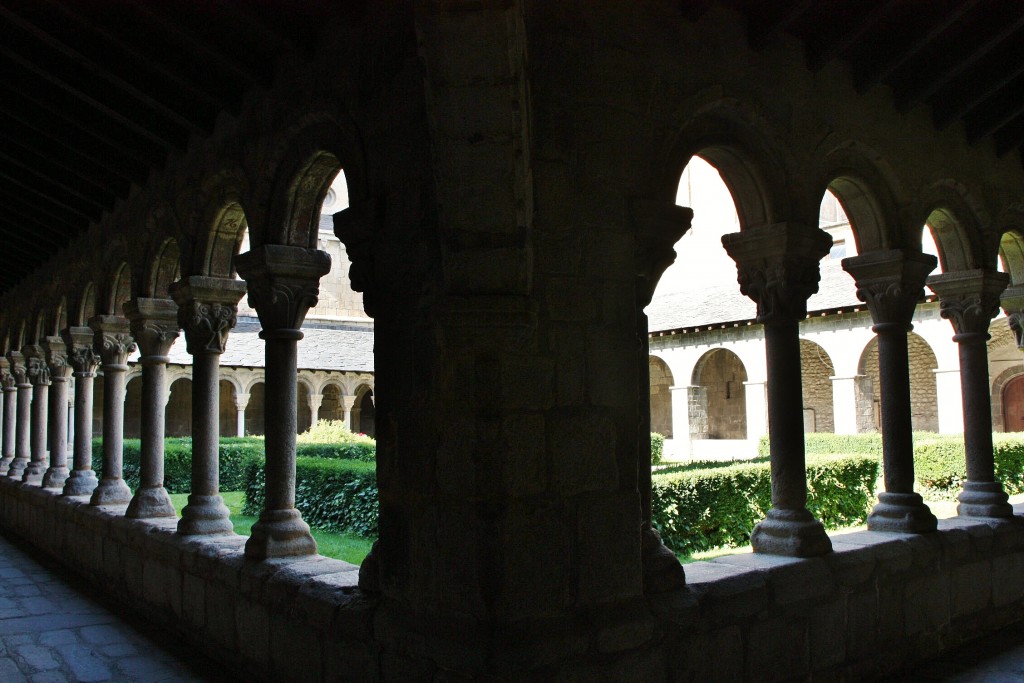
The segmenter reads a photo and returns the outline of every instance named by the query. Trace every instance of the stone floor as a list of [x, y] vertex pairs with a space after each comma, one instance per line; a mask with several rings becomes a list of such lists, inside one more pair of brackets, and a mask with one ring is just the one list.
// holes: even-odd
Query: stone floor
[[235, 680], [209, 660], [191, 654], [182, 642], [175, 642], [174, 638], [125, 616], [82, 582], [68, 581], [67, 574], [56, 569], [54, 564], [18, 543], [0, 535], [0, 683], [116, 682], [121, 683], [185, 683]]
[[883, 679], [884, 683], [901, 683], [905, 682], [924, 683], [1024, 683], [1024, 624], [1018, 624], [1002, 630], [996, 634], [972, 641], [947, 652], [932, 660], [906, 669], [899, 673]]

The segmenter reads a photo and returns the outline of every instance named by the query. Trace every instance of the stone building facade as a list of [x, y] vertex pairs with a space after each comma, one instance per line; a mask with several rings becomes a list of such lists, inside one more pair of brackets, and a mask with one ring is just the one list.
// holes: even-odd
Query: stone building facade
[[[91, 3], [55, 4], [64, 20], [85, 30], [57, 31], [37, 2], [4, 7], [48, 46], [83, 39], [106, 78], [93, 91], [87, 69], [59, 70], [72, 47], [50, 59], [14, 40], [5, 49], [35, 68], [0, 103], [26, 140], [100, 148], [63, 208], [85, 220], [80, 231], [45, 249], [23, 239], [34, 213], [2, 225], [6, 252], [45, 259], [24, 270], [1, 253], [0, 335], [2, 402], [0, 525], [248, 679], [282, 681], [710, 681], [861, 680], [1023, 619], [1024, 535], [994, 471], [987, 334], [1001, 304], [1012, 321], [1024, 316], [1024, 176], [1013, 113], [1020, 91], [991, 87], [998, 106], [969, 115], [950, 113], [986, 79], [997, 84], [1014, 66], [998, 58], [976, 75], [967, 51], [996, 44], [1020, 14], [1000, 3], [851, 6], [838, 13], [832, 3], [688, 2], [400, 2], [213, 4], [199, 17], [193, 4], [126, 3], [127, 12], [94, 12]], [[743, 363], [747, 434], [771, 424], [772, 506], [751, 532], [753, 554], [682, 566], [652, 526], [650, 355], [665, 339], [644, 310], [696, 213], [675, 203], [681, 172], [696, 154], [714, 164], [734, 193], [738, 224], [720, 243], [754, 312], [718, 318], [736, 325], [702, 332], [734, 337], [732, 351]], [[343, 167], [351, 201], [332, 221], [352, 263], [347, 275], [373, 322], [379, 537], [361, 567], [322, 557], [294, 504], [300, 334], [330, 260], [318, 246], [320, 204]], [[833, 337], [877, 337], [885, 486], [863, 532], [830, 537], [807, 508], [799, 329], [817, 288], [834, 239], [818, 227], [820, 199], [828, 187], [842, 200], [856, 234], [857, 254], [836, 259], [874, 325], [805, 335], [831, 355], [835, 431], [856, 429], [860, 353], [838, 353]], [[250, 538], [235, 536], [217, 482], [222, 358], [231, 350], [244, 294], [259, 318], [265, 382], [266, 497]], [[936, 404], [962, 410], [967, 474], [955, 519], [938, 522], [913, 489], [911, 379], [907, 335], [912, 321], [943, 372], [959, 370], [962, 401]], [[191, 359], [193, 462], [190, 501], [177, 519], [162, 486], [162, 448], [172, 340], [181, 333]], [[131, 492], [121, 476], [127, 361], [137, 345], [141, 370], [141, 486]], [[103, 372], [103, 479], [91, 467], [92, 385], [98, 366]], [[126, 52], [150, 57], [164, 80], [140, 93], [124, 70]], [[703, 353], [696, 347], [663, 355], [679, 392]], [[64, 166], [28, 162], [18, 181], [51, 197], [45, 177]], [[931, 325], [957, 337], [955, 356], [930, 342]], [[923, 224], [933, 226], [941, 264], [921, 248]], [[67, 382], [75, 381], [74, 437], [68, 445]], [[927, 281], [940, 310], [916, 310]], [[62, 103], [89, 92], [69, 122]], [[968, 93], [942, 88], [966, 76]], [[8, 212], [24, 207], [5, 187]], [[756, 318], [759, 340], [740, 328]], [[951, 383], [935, 372], [937, 395]]]

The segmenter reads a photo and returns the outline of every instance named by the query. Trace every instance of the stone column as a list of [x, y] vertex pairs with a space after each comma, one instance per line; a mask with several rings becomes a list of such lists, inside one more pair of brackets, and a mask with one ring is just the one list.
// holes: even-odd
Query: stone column
[[104, 377], [103, 454], [103, 468], [102, 477], [91, 498], [90, 505], [127, 505], [132, 497], [132, 492], [123, 479], [123, 434], [125, 387], [125, 376], [128, 368], [126, 359], [137, 348], [131, 335], [127, 319], [114, 315], [100, 315], [90, 319], [89, 324], [94, 333], [94, 348], [101, 358]]
[[857, 297], [868, 304], [874, 323], [873, 329], [878, 338], [882, 436], [885, 491], [879, 494], [879, 502], [868, 518], [868, 528], [872, 530], [919, 533], [933, 531], [937, 525], [936, 518], [913, 489], [914, 471], [907, 334], [912, 328], [911, 322], [917, 302], [922, 299], [925, 279], [938, 262], [934, 256], [901, 250], [886, 250], [844, 259], [841, 266], [856, 280]]
[[17, 400], [15, 436], [15, 455], [7, 472], [7, 476], [14, 479], [21, 479], [29, 461], [30, 453], [30, 415], [32, 396], [32, 386], [28, 380], [25, 356], [19, 351], [9, 351], [8, 357], [17, 392]]
[[330, 271], [330, 256], [325, 252], [297, 247], [268, 245], [242, 255], [236, 261], [239, 274], [246, 279], [249, 291], [249, 303], [258, 313], [263, 329], [260, 335], [266, 342], [266, 393], [265, 414], [266, 472], [265, 505], [245, 547], [245, 556], [249, 559], [260, 560], [275, 557], [315, 554], [317, 546], [295, 505], [295, 469], [297, 406], [297, 343], [303, 336], [300, 329], [308, 309], [317, 303], [320, 278]]
[[6, 357], [0, 357], [0, 386], [2, 386], [3, 400], [3, 411], [2, 415], [3, 425], [2, 448], [2, 458], [0, 458], [0, 476], [6, 475], [14, 458], [15, 442], [17, 400], [16, 393], [16, 381], [10, 370], [11, 366]]
[[50, 383], [50, 375], [43, 349], [40, 345], [27, 345], [21, 350], [26, 359], [27, 375], [32, 387], [30, 448], [31, 458], [22, 475], [22, 482], [41, 486], [43, 477], [48, 467], [47, 440], [48, 393]]
[[70, 369], [66, 353], [66, 346], [60, 337], [52, 336], [46, 338], [43, 344], [52, 384], [49, 393], [49, 427], [50, 465], [44, 475], [42, 483], [44, 488], [63, 489], [69, 474], [67, 463], [68, 439], [67, 431], [68, 425], [68, 390]]
[[311, 411], [311, 426], [315, 426], [318, 422], [318, 412], [322, 404], [323, 398], [324, 398], [322, 394], [314, 394], [310, 393], [308, 400], [308, 404]]
[[834, 426], [834, 434], [858, 434], [857, 423], [857, 390], [856, 383], [858, 375], [846, 377], [834, 376], [829, 378], [832, 383]]
[[356, 399], [355, 396], [341, 396], [340, 398], [343, 410], [343, 418], [345, 425], [350, 431], [354, 431], [353, 429], [352, 410], [355, 404]]
[[92, 464], [93, 383], [99, 359], [93, 348], [93, 331], [88, 327], [69, 327], [61, 333], [66, 346], [75, 382], [73, 468], [65, 484], [62, 496], [90, 496], [96, 488], [98, 483]]
[[1009, 282], [1009, 276], [1003, 273], [978, 269], [937, 275], [928, 278], [928, 284], [940, 297], [941, 315], [952, 323], [955, 333], [953, 339], [959, 346], [960, 373], [967, 477], [959, 496], [958, 515], [963, 516], [1000, 518], [1013, 516], [1013, 510], [1000, 483], [995, 477], [987, 349], [989, 323], [999, 312], [1000, 297]]
[[767, 372], [767, 404], [772, 486], [772, 508], [750, 534], [753, 551], [801, 557], [820, 555], [831, 551], [832, 546], [823, 526], [806, 508], [807, 497], [800, 353], [798, 324], [806, 315], [806, 301], [818, 288], [820, 259], [829, 253], [832, 241], [828, 234], [818, 229], [792, 224], [780, 224], [755, 228], [722, 236], [723, 246], [737, 264], [741, 292], [757, 303], [757, 321], [764, 324]]
[[236, 280], [191, 275], [171, 286], [171, 294], [178, 307], [178, 326], [184, 330], [188, 351], [193, 357], [192, 427], [193, 431], [192, 450], [191, 491], [177, 528], [179, 534], [217, 534], [234, 532], [228, 511], [219, 492], [219, 359], [224, 350], [229, 333], [236, 323], [238, 302], [245, 290], [245, 284]]
[[125, 312], [130, 321], [131, 333], [139, 347], [142, 368], [140, 484], [127, 509], [126, 516], [132, 518], [176, 517], [176, 512], [164, 485], [164, 452], [165, 412], [168, 395], [166, 372], [169, 351], [179, 332], [177, 321], [177, 305], [170, 299], [134, 298], [125, 305]]
[[236, 421], [236, 436], [241, 437], [245, 437], [245, 412], [251, 395], [247, 393], [240, 393], [235, 395]]

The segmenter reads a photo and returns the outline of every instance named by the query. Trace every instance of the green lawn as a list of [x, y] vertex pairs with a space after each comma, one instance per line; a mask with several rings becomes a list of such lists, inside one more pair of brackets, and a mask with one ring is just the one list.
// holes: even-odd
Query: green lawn
[[[312, 534], [318, 545], [318, 550], [321, 555], [338, 559], [359, 565], [371, 549], [372, 540], [352, 534], [340, 533], [325, 531], [313, 528]], [[244, 493], [240, 491], [220, 493], [231, 513], [231, 518], [236, 534], [248, 536], [256, 517], [243, 515], [241, 511], [244, 504]], [[171, 499], [179, 515], [187, 500], [188, 494], [171, 494]]]

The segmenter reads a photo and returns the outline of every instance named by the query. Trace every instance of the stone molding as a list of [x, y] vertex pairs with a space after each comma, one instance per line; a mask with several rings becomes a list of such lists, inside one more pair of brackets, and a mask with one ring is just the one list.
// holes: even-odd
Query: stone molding
[[121, 316], [98, 315], [89, 320], [89, 325], [94, 332], [94, 347], [101, 359], [104, 367], [113, 366], [126, 366], [128, 356], [135, 351], [136, 345], [129, 328], [128, 320]]
[[70, 374], [70, 368], [68, 362], [68, 358], [64, 341], [59, 336], [47, 336], [42, 344], [45, 354], [46, 361], [52, 381], [66, 381]]
[[125, 304], [124, 311], [129, 320], [129, 328], [139, 348], [141, 356], [140, 361], [167, 362], [170, 349], [180, 332], [178, 321], [178, 305], [170, 299], [146, 298], [136, 297]]
[[1000, 297], [1009, 283], [1010, 277], [1005, 273], [979, 269], [930, 276], [927, 280], [928, 286], [939, 295], [941, 316], [951, 322], [957, 335], [972, 334], [989, 338], [988, 330], [990, 322], [999, 313]]
[[50, 372], [47, 364], [44, 350], [40, 345], [34, 344], [23, 346], [22, 352], [26, 360], [26, 373], [29, 383], [33, 386], [50, 386]]
[[256, 310], [265, 333], [300, 329], [308, 310], [318, 303], [320, 279], [330, 271], [331, 261], [329, 254], [320, 250], [280, 245], [266, 245], [238, 256], [236, 262], [239, 275], [245, 279], [248, 286], [249, 305]]
[[377, 299], [377, 285], [375, 275], [375, 262], [372, 243], [373, 237], [383, 222], [382, 202], [374, 199], [351, 203], [350, 206], [333, 215], [334, 233], [345, 246], [350, 263], [349, 276], [351, 287], [354, 291], [363, 293], [363, 304], [365, 312], [371, 318], [375, 316], [375, 306]]
[[867, 303], [875, 325], [897, 325], [909, 331], [915, 307], [924, 297], [924, 285], [929, 273], [937, 266], [937, 258], [924, 253], [899, 249], [868, 252], [862, 255], [843, 259], [841, 267], [855, 279], [858, 299]]
[[95, 377], [96, 372], [100, 359], [93, 346], [94, 332], [90, 327], [81, 327], [77, 326], [64, 329], [61, 334], [68, 352], [68, 358], [76, 377]]
[[1018, 349], [1024, 350], [1024, 285], [1013, 285], [1006, 288], [1000, 298], [1000, 304], [1008, 318], [1008, 324], [1015, 337]]
[[729, 255], [737, 263], [739, 290], [757, 304], [757, 322], [764, 324], [783, 324], [796, 322], [806, 317], [807, 298], [817, 292], [820, 278], [819, 260], [828, 254], [832, 244], [831, 236], [817, 228], [812, 228], [792, 223], [783, 223], [748, 229], [741, 232], [723, 235], [722, 243]]
[[245, 283], [237, 280], [202, 276], [190, 276], [171, 285], [171, 295], [178, 306], [177, 321], [180, 328], [184, 330], [188, 352], [192, 355], [205, 354], [221, 354], [225, 351], [228, 335], [237, 322], [237, 304], [246, 289]]
[[677, 255], [673, 247], [691, 227], [693, 216], [692, 209], [669, 202], [644, 199], [637, 199], [631, 203], [631, 213], [637, 239], [636, 258], [636, 271], [638, 275], [637, 299], [641, 309], [650, 303], [659, 280], [667, 268], [672, 265]]

